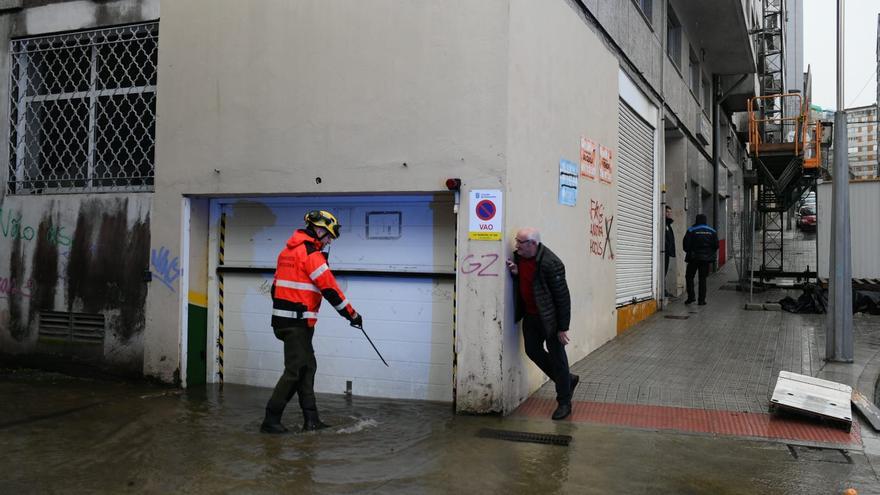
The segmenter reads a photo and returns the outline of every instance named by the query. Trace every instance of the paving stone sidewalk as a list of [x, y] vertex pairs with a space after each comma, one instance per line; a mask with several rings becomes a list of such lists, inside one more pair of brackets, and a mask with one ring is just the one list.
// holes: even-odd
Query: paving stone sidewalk
[[[737, 276], [731, 264], [709, 278], [708, 306], [686, 305], [678, 300], [601, 347], [570, 367], [582, 379], [573, 400], [626, 404], [655, 405], [724, 411], [767, 412], [769, 400], [780, 370], [821, 377], [856, 385], [866, 362], [880, 355], [880, 317], [856, 315], [854, 319], [858, 365], [832, 364], [826, 369], [823, 358], [824, 350], [825, 315], [801, 315], [778, 311], [747, 311], [743, 308], [750, 295], [726, 289]], [[773, 290], [754, 294], [754, 302], [777, 301], [788, 294], [796, 298], [798, 291]], [[547, 382], [533, 397], [555, 398], [552, 382]], [[873, 390], [862, 390], [866, 395], [873, 396]]]

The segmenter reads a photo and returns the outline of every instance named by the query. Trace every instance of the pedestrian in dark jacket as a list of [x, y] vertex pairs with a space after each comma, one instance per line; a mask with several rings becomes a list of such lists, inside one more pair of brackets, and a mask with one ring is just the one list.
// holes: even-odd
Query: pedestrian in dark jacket
[[541, 243], [538, 229], [524, 228], [517, 232], [514, 259], [506, 262], [514, 280], [515, 306], [515, 321], [523, 321], [522, 328], [526, 355], [555, 383], [558, 406], [552, 415], [552, 419], [560, 420], [570, 416], [572, 394], [579, 381], [579, 377], [570, 373], [565, 347], [570, 341], [568, 334], [570, 321], [571, 305], [570, 296], [566, 281], [564, 264], [553, 252]]
[[688, 229], [683, 241], [683, 249], [686, 253], [686, 284], [688, 297], [684, 304], [691, 304], [696, 300], [694, 296], [694, 275], [699, 273], [699, 296], [698, 305], [706, 305], [707, 277], [710, 264], [715, 262], [719, 243], [716, 231], [707, 224], [707, 217], [703, 214], [698, 214], [694, 225]]
[[665, 220], [666, 224], [665, 233], [665, 264], [664, 277], [668, 272], [670, 258], [676, 257], [675, 236], [672, 226], [673, 220], [671, 207], [667, 205], [665, 208]]

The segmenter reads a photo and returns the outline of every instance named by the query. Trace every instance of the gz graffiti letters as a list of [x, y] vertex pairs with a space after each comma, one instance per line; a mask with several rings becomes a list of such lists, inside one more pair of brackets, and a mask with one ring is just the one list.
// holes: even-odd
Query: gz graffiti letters
[[177, 280], [180, 276], [182, 272], [179, 266], [179, 257], [171, 258], [171, 253], [169, 249], [165, 247], [161, 247], [157, 252], [156, 248], [151, 250], [151, 271], [155, 277], [173, 292], [175, 292], [174, 286]]
[[478, 259], [475, 255], [470, 254], [463, 258], [461, 262], [461, 273], [466, 275], [475, 274], [479, 277], [498, 277], [497, 269], [492, 268], [500, 257], [499, 254], [483, 254]]
[[604, 205], [601, 202], [590, 199], [590, 251], [594, 255], [607, 259], [613, 260], [614, 256], [611, 238], [611, 233], [614, 217], [605, 215]]

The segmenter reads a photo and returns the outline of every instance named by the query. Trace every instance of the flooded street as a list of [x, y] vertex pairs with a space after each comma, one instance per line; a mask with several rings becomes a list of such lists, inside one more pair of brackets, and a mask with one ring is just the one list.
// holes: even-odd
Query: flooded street
[[[334, 426], [324, 431], [273, 436], [257, 433], [268, 389], [231, 385], [188, 391], [79, 378], [28, 370], [0, 371], [0, 442], [5, 471], [0, 487], [0, 493], [439, 493], [488, 490], [499, 493], [606, 493], [610, 490], [637, 493], [839, 493], [848, 482], [874, 476], [862, 452], [833, 452], [795, 459], [786, 444], [529, 419], [453, 415], [450, 405], [338, 396], [319, 396], [323, 419]], [[568, 447], [512, 442], [476, 436], [481, 427], [567, 435], [574, 437]], [[303, 420], [295, 406], [287, 411], [283, 420], [295, 432]]]

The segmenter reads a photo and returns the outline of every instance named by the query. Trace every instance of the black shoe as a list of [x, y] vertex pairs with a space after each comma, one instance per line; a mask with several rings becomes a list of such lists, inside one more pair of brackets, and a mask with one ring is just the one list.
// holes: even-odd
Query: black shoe
[[572, 374], [570, 380], [570, 393], [572, 396], [574, 392], [579, 383], [580, 377], [577, 375]]
[[569, 416], [572, 410], [571, 403], [560, 403], [552, 415], [552, 420], [561, 420]]
[[302, 429], [302, 431], [313, 431], [328, 428], [330, 425], [323, 423], [319, 418], [317, 410], [303, 410], [304, 422]]
[[267, 405], [265, 412], [265, 416], [260, 428], [260, 432], [271, 434], [280, 434], [287, 433], [288, 429], [281, 423], [281, 417], [283, 412], [284, 406], [279, 407], [274, 407], [271, 405]]
[[690, 298], [685, 301], [684, 300], [684, 304], [688, 305], [694, 303], [695, 301], [695, 299], [690, 299]]
[[698, 302], [698, 305], [702, 306], [707, 304], [706, 301], [705, 301]]

